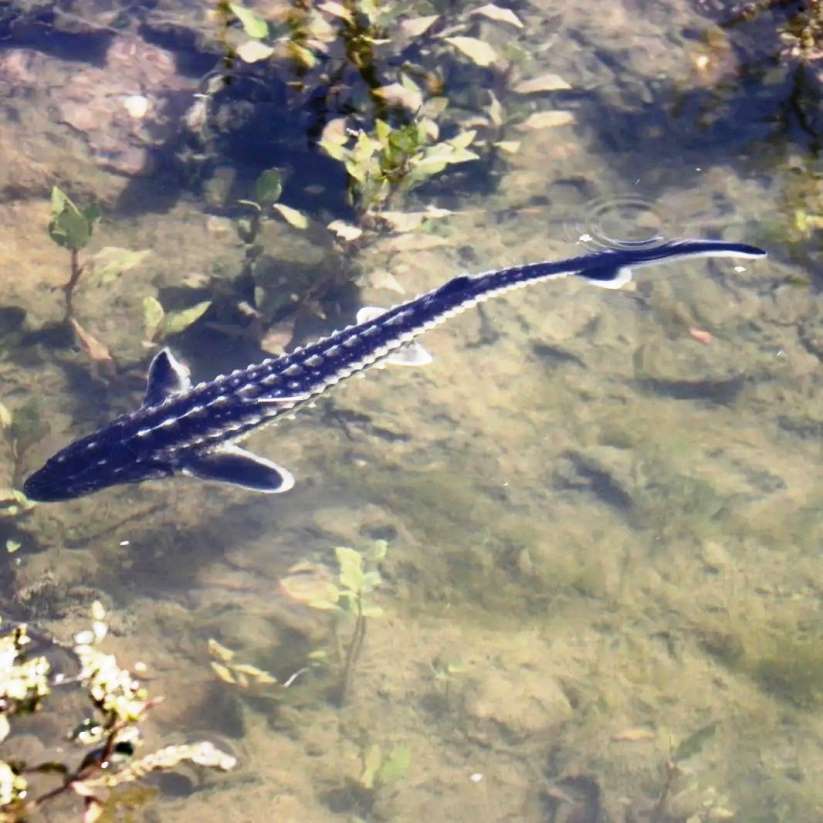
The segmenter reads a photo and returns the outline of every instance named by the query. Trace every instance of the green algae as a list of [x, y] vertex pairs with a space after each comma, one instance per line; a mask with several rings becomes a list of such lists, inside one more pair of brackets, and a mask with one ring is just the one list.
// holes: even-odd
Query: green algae
[[797, 631], [770, 637], [770, 649], [755, 658], [743, 660], [743, 665], [766, 691], [801, 708], [816, 709], [823, 703], [823, 631], [812, 637], [798, 636]]

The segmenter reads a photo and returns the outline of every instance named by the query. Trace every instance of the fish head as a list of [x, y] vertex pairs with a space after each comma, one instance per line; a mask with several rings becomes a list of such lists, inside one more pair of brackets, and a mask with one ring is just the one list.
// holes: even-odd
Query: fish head
[[170, 463], [157, 459], [139, 459], [123, 442], [113, 442], [108, 438], [102, 438], [98, 435], [91, 435], [75, 442], [56, 454], [26, 480], [22, 490], [29, 499], [39, 502], [56, 502], [84, 496], [114, 485], [139, 482], [148, 479], [169, 476], [176, 470]]

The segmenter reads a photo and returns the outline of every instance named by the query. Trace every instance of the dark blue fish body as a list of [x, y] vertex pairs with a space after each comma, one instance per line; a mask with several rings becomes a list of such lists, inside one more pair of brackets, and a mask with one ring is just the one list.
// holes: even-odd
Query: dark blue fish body
[[[617, 288], [631, 279], [631, 268], [696, 256], [761, 257], [765, 251], [742, 244], [698, 240], [673, 242], [650, 248], [601, 252], [557, 262], [542, 262], [453, 279], [437, 289], [386, 311], [362, 310], [356, 324], [281, 357], [271, 358], [192, 387], [185, 369], [166, 348], [151, 363], [144, 402], [136, 412], [119, 417], [95, 433], [78, 440], [59, 452], [25, 482], [24, 493], [34, 501], [57, 501], [81, 496], [117, 484], [182, 474], [230, 483], [263, 492], [280, 492], [292, 487], [293, 479], [287, 470], [234, 445], [251, 431], [289, 413], [347, 377], [386, 359], [414, 365], [425, 361], [425, 352], [412, 341], [419, 335], [453, 315], [489, 297], [539, 280], [577, 276], [602, 287]], [[416, 347], [414, 357], [403, 355]]]

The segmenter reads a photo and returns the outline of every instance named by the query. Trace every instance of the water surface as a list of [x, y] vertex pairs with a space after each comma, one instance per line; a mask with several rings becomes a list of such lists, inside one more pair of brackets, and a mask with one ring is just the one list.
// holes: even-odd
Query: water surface
[[[349, 383], [294, 420], [250, 438], [248, 446], [288, 467], [298, 479], [293, 492], [271, 498], [184, 480], [118, 489], [0, 520], [2, 535], [23, 547], [0, 561], [0, 584], [9, 615], [65, 640], [86, 623], [95, 598], [108, 608], [113, 634], [106, 642], [125, 664], [147, 663], [152, 692], [167, 697], [147, 722], [148, 744], [207, 738], [238, 756], [240, 766], [227, 776], [188, 771], [156, 780], [130, 813], [135, 820], [354, 821], [816, 821], [822, 817], [820, 707], [823, 693], [820, 445], [823, 339], [819, 302], [821, 212], [819, 57], [801, 59], [779, 33], [798, 24], [788, 8], [745, 16], [723, 3], [615, 1], [581, 8], [545, 2], [507, 6], [523, 25], [470, 14], [474, 5], [419, 4], [402, 16], [442, 15], [439, 25], [490, 44], [500, 60], [486, 69], [455, 58], [433, 61], [450, 107], [440, 122], [444, 138], [477, 127], [481, 159], [455, 166], [391, 205], [396, 211], [451, 210], [422, 229], [347, 246], [330, 238], [329, 221], [356, 222], [343, 169], [316, 147], [338, 98], [286, 62], [226, 63], [223, 24], [203, 5], [167, 0], [157, 4], [14, 4], [0, 13], [0, 398], [18, 420], [19, 443], [2, 444], [2, 486], [15, 486], [57, 448], [139, 403], [146, 364], [157, 346], [145, 340], [144, 299], [153, 296], [172, 312], [211, 299], [207, 315], [168, 342], [203, 380], [288, 345], [351, 321], [359, 305], [391, 305], [456, 275], [657, 237], [717, 237], [767, 246], [767, 261], [701, 261], [642, 271], [634, 286], [616, 293], [560, 281], [517, 292], [457, 318], [425, 339], [436, 360], [426, 369], [386, 369]], [[49, 191], [54, 184], [104, 210], [83, 260], [107, 246], [152, 251], [137, 267], [109, 279], [88, 273], [73, 298], [77, 320], [112, 356], [94, 363], [62, 322], [68, 254], [48, 239]], [[341, 688], [353, 624], [294, 599], [299, 582], [339, 575], [335, 546], [369, 552], [380, 539], [388, 542], [359, 654]], [[283, 171], [282, 202], [308, 216], [306, 230], [266, 218], [253, 262], [237, 230], [261, 170]], [[221, 680], [211, 666], [210, 637], [281, 682], [244, 687]], [[369, 69], [378, 79], [393, 76], [391, 55], [378, 55]], [[368, 71], [336, 77], [355, 97]], [[559, 79], [534, 92], [514, 89], [549, 72]], [[541, 111], [566, 114], [532, 128], [528, 119]], [[256, 11], [275, 20], [280, 6], [260, 3]]]

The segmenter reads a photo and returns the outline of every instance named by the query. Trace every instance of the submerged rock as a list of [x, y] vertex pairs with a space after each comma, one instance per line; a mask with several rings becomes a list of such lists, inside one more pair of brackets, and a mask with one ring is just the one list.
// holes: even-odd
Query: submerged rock
[[492, 743], [501, 733], [507, 738], [523, 739], [530, 736], [558, 730], [573, 714], [572, 706], [557, 681], [544, 673], [532, 670], [523, 670], [512, 672], [490, 669], [467, 695], [465, 702], [467, 721], [472, 736], [486, 743]]
[[[113, 38], [106, 51], [103, 65], [80, 64], [29, 48], [12, 48], [0, 53], [0, 88], [27, 127], [25, 135], [15, 125], [19, 117], [8, 114], [0, 140], [19, 146], [11, 155], [20, 155], [31, 142], [31, 108], [45, 112], [55, 128], [48, 146], [40, 145], [30, 154], [22, 155], [29, 163], [13, 175], [25, 181], [36, 176], [32, 170], [42, 161], [59, 166], [59, 149], [66, 141], [65, 128], [82, 137], [88, 147], [91, 158], [98, 167], [129, 177], [151, 173], [155, 168], [155, 153], [176, 134], [178, 120], [189, 103], [195, 81], [178, 75], [174, 53], [126, 34]], [[11, 179], [3, 188], [12, 187]]]

